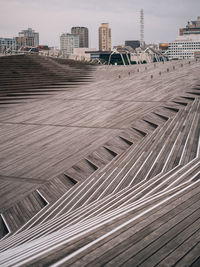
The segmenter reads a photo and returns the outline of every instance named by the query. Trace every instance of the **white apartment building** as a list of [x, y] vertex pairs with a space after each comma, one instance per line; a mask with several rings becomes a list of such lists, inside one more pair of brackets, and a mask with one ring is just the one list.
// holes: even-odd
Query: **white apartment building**
[[170, 42], [168, 46], [168, 49], [167, 54], [169, 59], [190, 59], [194, 58], [196, 54], [200, 52], [200, 16], [196, 18], [198, 19], [197, 20], [189, 22], [188, 23], [185, 28], [180, 28], [179, 31], [179, 35], [174, 42]]
[[10, 51], [15, 50], [16, 46], [16, 39], [14, 38], [0, 38], [0, 53], [5, 53], [7, 51], [12, 50]]
[[194, 57], [195, 52], [200, 52], [200, 36], [199, 36], [195, 34], [187, 34], [189, 35], [178, 36], [177, 38], [174, 42], [170, 42], [169, 45], [167, 53], [169, 59], [189, 59], [189, 58], [193, 59]]
[[25, 46], [32, 47], [38, 47], [39, 45], [39, 33], [34, 31], [32, 28], [28, 28], [27, 30], [24, 30], [18, 33], [17, 41], [19, 44], [19, 45], [23, 46], [27, 47]]
[[64, 33], [60, 36], [60, 49], [63, 53], [68, 54], [72, 54], [74, 52], [74, 48], [79, 48], [79, 36], [74, 34]]

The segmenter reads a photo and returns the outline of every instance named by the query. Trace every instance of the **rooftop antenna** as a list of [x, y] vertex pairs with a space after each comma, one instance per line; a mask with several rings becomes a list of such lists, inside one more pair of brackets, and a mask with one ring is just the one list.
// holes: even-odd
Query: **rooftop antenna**
[[142, 8], [140, 11], [140, 47], [143, 48], [144, 46], [144, 11]]

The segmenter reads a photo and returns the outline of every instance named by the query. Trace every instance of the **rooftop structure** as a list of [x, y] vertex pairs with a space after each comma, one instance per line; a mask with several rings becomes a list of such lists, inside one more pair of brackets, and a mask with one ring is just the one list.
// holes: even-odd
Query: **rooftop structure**
[[198, 16], [196, 21], [188, 21], [188, 23], [185, 28], [183, 28], [179, 29], [179, 35], [183, 36], [181, 35], [194, 34], [200, 34], [200, 16]]
[[89, 47], [89, 43], [88, 39], [89, 37], [88, 28], [84, 27], [72, 27], [71, 30], [71, 34], [78, 35], [79, 37], [79, 47], [82, 48], [87, 48]]
[[0, 146], [0, 233], [2, 238], [0, 242], [0, 266], [140, 266], [198, 266], [199, 255], [200, 193], [200, 133], [199, 129], [200, 117], [200, 78], [199, 73], [200, 61], [190, 60], [127, 66], [104, 66], [94, 67], [72, 61], [29, 55], [2, 57], [0, 60], [1, 78], [0, 89], [0, 105], [1, 109]]
[[159, 49], [162, 50], [167, 50], [169, 46], [169, 43], [159, 43]]
[[109, 28], [109, 24], [107, 23], [102, 23], [100, 27], [99, 28], [99, 50], [102, 51], [111, 51], [111, 29]]
[[96, 50], [90, 51], [86, 51], [86, 53], [90, 54], [91, 62], [94, 62], [98, 64], [109, 65], [127, 65], [131, 64], [130, 59], [130, 53], [124, 48], [117, 46], [119, 47], [114, 48], [113, 51], [94, 51]]

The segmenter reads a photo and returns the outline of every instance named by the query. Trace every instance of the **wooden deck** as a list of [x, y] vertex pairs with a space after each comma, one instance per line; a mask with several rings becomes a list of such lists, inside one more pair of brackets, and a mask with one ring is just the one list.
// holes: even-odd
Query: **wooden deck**
[[200, 61], [181, 61], [129, 66], [102, 66], [74, 65], [70, 62], [30, 56], [0, 57], [0, 145], [0, 207], [1, 217], [0, 266], [48, 266], [54, 263], [57, 266], [137, 266], [171, 266], [175, 264], [179, 266], [198, 266], [200, 259], [199, 249], [200, 151]]

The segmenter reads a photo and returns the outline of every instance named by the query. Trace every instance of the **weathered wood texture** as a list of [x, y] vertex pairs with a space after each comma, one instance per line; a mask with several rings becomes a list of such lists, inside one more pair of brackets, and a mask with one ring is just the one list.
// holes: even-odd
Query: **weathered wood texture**
[[[200, 133], [200, 105], [199, 98], [200, 86], [199, 71], [200, 63], [196, 61], [169, 62], [150, 64], [146, 70], [144, 65], [136, 66], [105, 66], [93, 67], [83, 65], [79, 66], [40, 57], [6, 57], [0, 62], [0, 66], [5, 63], [8, 69], [1, 72], [0, 117], [1, 145], [0, 182], [1, 237], [4, 237], [0, 243], [0, 264], [7, 266], [16, 264], [28, 266], [58, 264], [55, 266], [89, 266], [114, 265], [135, 266], [140, 264], [146, 266], [170, 266], [174, 264], [185, 266], [198, 262], [199, 223]], [[17, 72], [18, 78], [14, 74], [9, 79], [9, 73]]]

